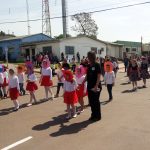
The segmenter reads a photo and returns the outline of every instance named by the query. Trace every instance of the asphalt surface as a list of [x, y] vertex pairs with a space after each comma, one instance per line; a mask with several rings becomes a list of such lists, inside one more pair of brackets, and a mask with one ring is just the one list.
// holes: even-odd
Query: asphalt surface
[[[101, 94], [102, 120], [94, 123], [89, 122], [88, 119], [90, 116], [90, 109], [88, 106], [83, 113], [79, 115], [75, 118], [70, 120], [69, 121], [65, 119], [66, 115], [66, 107], [64, 103], [62, 97], [53, 100], [44, 101], [44, 90], [41, 86], [35, 94], [38, 100], [38, 104], [30, 107], [25, 107], [29, 100], [29, 95], [19, 97], [19, 99], [21, 106], [20, 110], [17, 113], [12, 111], [13, 107], [13, 103], [10, 99], [0, 100], [0, 149], [4, 148], [10, 145], [28, 137], [32, 137], [31, 139], [16, 146], [11, 149], [18, 150], [78, 150], [146, 150], [150, 150], [150, 98], [149, 94], [150, 88], [150, 80], [148, 80], [148, 88], [142, 89], [142, 81], [138, 82], [139, 89], [135, 92], [130, 91], [132, 88], [131, 84], [127, 84], [128, 79], [124, 76], [127, 75], [120, 70], [117, 77], [115, 86], [113, 89], [113, 98], [114, 96], [113, 102], [107, 103], [108, 97], [107, 91], [105, 86], [104, 86]], [[54, 94], [56, 91], [56, 87], [53, 88]], [[85, 103], [88, 104], [87, 98], [85, 98]], [[56, 79], [54, 79], [55, 83], [56, 85]]]

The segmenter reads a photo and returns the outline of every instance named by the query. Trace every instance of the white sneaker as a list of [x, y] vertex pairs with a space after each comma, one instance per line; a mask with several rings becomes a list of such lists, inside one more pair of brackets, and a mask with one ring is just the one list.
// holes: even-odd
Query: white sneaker
[[28, 106], [26, 107], [29, 107], [33, 105], [30, 103], [26, 105]]
[[84, 108], [83, 110], [80, 110], [80, 113], [83, 113], [84, 112]]
[[74, 113], [73, 118], [76, 118], [77, 116], [77, 114], [75, 114]]
[[71, 117], [69, 114], [66, 118], [66, 119], [70, 119]]

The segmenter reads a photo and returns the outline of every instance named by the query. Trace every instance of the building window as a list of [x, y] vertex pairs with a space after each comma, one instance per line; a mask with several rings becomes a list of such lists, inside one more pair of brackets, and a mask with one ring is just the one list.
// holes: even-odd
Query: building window
[[130, 52], [130, 48], [126, 48], [126, 52]]
[[46, 46], [48, 47], [43, 47], [43, 53], [45, 54], [49, 54], [47, 55], [52, 54], [52, 46]]
[[132, 51], [135, 52], [137, 51], [137, 48], [132, 48]]
[[91, 51], [95, 52], [95, 54], [99, 53], [97, 52], [97, 48], [96, 47], [92, 47], [91, 50]]
[[68, 55], [74, 55], [74, 47], [72, 46], [65, 46], [65, 54]]

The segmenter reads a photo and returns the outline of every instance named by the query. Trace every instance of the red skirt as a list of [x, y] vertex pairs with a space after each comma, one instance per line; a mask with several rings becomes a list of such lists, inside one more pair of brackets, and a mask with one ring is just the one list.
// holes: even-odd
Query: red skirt
[[41, 86], [52, 86], [53, 84], [52, 80], [50, 80], [50, 76], [44, 76], [42, 77]]
[[16, 86], [15, 88], [11, 88], [9, 89], [9, 93], [11, 100], [16, 100], [19, 96], [19, 92]]
[[78, 103], [78, 98], [76, 92], [77, 91], [74, 91], [70, 92], [65, 92], [64, 95], [64, 103], [69, 104], [73, 104]]
[[82, 85], [79, 85], [79, 89], [77, 90], [76, 91], [78, 98], [83, 97], [85, 96], [84, 91], [84, 84], [80, 84]]
[[2, 86], [4, 87], [8, 86], [8, 83], [6, 78], [4, 78], [4, 81]]
[[38, 87], [36, 83], [34, 82], [28, 82], [26, 88], [26, 90], [32, 92], [38, 89]]

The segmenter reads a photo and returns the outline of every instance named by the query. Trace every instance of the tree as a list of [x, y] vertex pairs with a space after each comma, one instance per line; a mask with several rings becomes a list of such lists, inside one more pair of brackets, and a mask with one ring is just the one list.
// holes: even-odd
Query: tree
[[[62, 34], [59, 35], [54, 37], [56, 39], [63, 39], [64, 37], [64, 35]], [[71, 37], [71, 35], [67, 34], [67, 37]]]
[[73, 15], [71, 19], [76, 22], [75, 26], [72, 27], [73, 31], [77, 32], [79, 36], [80, 35], [85, 35], [91, 37], [96, 38], [98, 33], [97, 34], [98, 28], [98, 27], [94, 20], [92, 18], [90, 13], [81, 13]]

